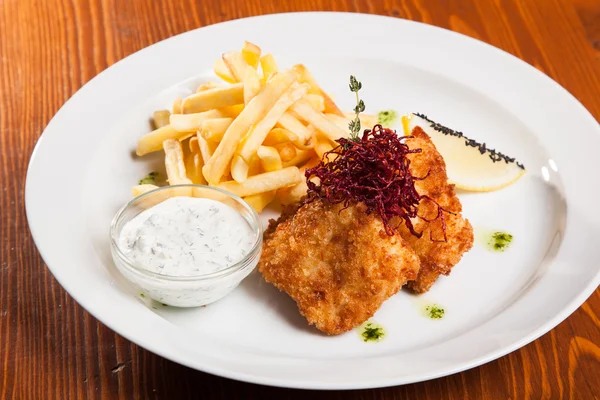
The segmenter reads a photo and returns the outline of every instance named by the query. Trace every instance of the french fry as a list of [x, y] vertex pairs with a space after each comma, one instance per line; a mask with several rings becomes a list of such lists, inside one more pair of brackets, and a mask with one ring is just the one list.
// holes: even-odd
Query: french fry
[[309, 84], [310, 88], [309, 93], [314, 94], [321, 94], [322, 90], [314, 78], [312, 74], [303, 64], [295, 64], [292, 68], [299, 76], [299, 81]]
[[250, 160], [249, 165], [248, 177], [249, 176], [251, 176], [259, 174], [263, 172], [260, 158], [256, 155]]
[[[185, 161], [187, 155], [190, 154], [191, 150], [191, 147], [195, 147], [190, 142], [191, 137], [195, 136], [196, 135], [192, 135], [192, 136], [188, 138], [181, 141], [180, 142], [183, 154], [184, 160]], [[164, 142], [163, 144], [163, 151], [164, 149]]]
[[[243, 182], [248, 178], [249, 172], [250, 163], [243, 159], [238, 153], [233, 155], [231, 164], [230, 169], [230, 174], [232, 179], [238, 182]], [[237, 147], [241, 147], [252, 133], [255, 127], [256, 126], [251, 126], [250, 128]]]
[[359, 116], [359, 120], [361, 121], [361, 125], [365, 128], [371, 128], [377, 124], [379, 123], [379, 121], [378, 116], [369, 114], [360, 113]]
[[213, 82], [207, 82], [198, 86], [196, 93], [199, 93], [203, 91], [211, 89], [218, 88], [219, 86], [217, 83]]
[[312, 149], [314, 147], [314, 143], [312, 141], [312, 136], [306, 143], [304, 140], [300, 140], [293, 142], [292, 142], [298, 149], [303, 151]]
[[258, 66], [260, 58], [261, 52], [261, 48], [256, 45], [250, 42], [246, 41], [241, 51], [243, 57], [247, 64], [251, 66], [256, 70]]
[[195, 131], [200, 128], [206, 120], [216, 118], [220, 118], [224, 116], [220, 111], [216, 110], [211, 110], [203, 112], [188, 114], [172, 114], [170, 117], [170, 126], [174, 129], [181, 132], [186, 132]]
[[213, 70], [216, 75], [225, 81], [229, 83], [236, 83], [235, 79], [232, 75], [224, 61], [221, 59], [217, 59], [214, 65], [214, 66]]
[[[279, 200], [282, 205], [286, 205], [299, 203], [306, 194], [308, 188], [305, 177], [300, 183], [293, 186], [282, 188], [277, 190], [277, 196]], [[300, 168], [300, 172], [304, 178], [305, 173], [308, 168], [312, 168], [316, 166], [320, 163], [320, 159], [316, 158], [312, 158], [307, 162]], [[312, 154], [314, 155], [314, 151]]]
[[324, 139], [319, 139], [321, 140], [317, 140], [314, 147], [315, 151], [320, 158], [322, 159], [325, 153], [332, 150], [333, 149], [333, 145], [328, 141]]
[[279, 71], [276, 61], [273, 55], [269, 53], [261, 57], [260, 60], [261, 67], [263, 74], [263, 78], [265, 82], [274, 74]]
[[193, 183], [186, 177], [186, 171], [181, 143], [175, 139], [168, 139], [163, 142], [163, 146], [165, 153], [165, 164], [169, 185], [188, 184]]
[[238, 104], [240, 105], [228, 106], [219, 108], [219, 112], [220, 111], [227, 117], [231, 118], [235, 118], [240, 114], [244, 107], [244, 104]]
[[314, 157], [310, 159], [302, 166], [300, 170], [304, 173], [306, 169], [315, 167], [316, 166], [321, 162], [321, 159], [318, 158], [315, 153], [315, 157]]
[[210, 184], [215, 185], [221, 180], [232, 158], [238, 144], [243, 137], [248, 131], [251, 126], [255, 124], [263, 118], [288, 88], [296, 81], [297, 77], [295, 73], [291, 71], [287, 71], [279, 74], [269, 81], [259, 94], [253, 98], [232, 123], [227, 130], [209, 162], [204, 166], [203, 171], [205, 177]]
[[206, 184], [206, 180], [204, 178], [202, 174], [203, 161], [201, 153], [191, 153], [186, 159], [186, 165], [187, 177], [192, 183], [197, 184]]
[[299, 140], [298, 136], [292, 132], [286, 129], [282, 128], [273, 128], [268, 134], [263, 142], [263, 145], [270, 146], [276, 145], [288, 142], [292, 142], [293, 143]]
[[[309, 137], [308, 141], [303, 138], [298, 137], [297, 135], [290, 131], [286, 129], [282, 128], [273, 128], [263, 143], [264, 144], [269, 145], [269, 141], [274, 142], [270, 145], [282, 144], [280, 143], [290, 142], [294, 144], [298, 149], [303, 150], [307, 150], [313, 148], [312, 136]], [[288, 140], [281, 140], [285, 138]]]
[[322, 95], [318, 94], [312, 94], [310, 93], [305, 96], [306, 101], [311, 104], [312, 108], [319, 112], [324, 112], [325, 110], [325, 105], [324, 98]]
[[295, 87], [293, 85], [281, 96], [267, 113], [264, 118], [257, 123], [249, 136], [245, 139], [238, 152], [244, 159], [249, 160], [263, 142], [268, 134], [288, 108], [297, 101], [302, 98], [308, 89], [308, 85], [303, 84]]
[[318, 84], [310, 72], [305, 66], [301, 64], [296, 64], [292, 69], [300, 75], [300, 81], [308, 83], [312, 89], [311, 93], [320, 94], [324, 100], [325, 112], [339, 115], [344, 116], [343, 112], [340, 110], [332, 99]]
[[150, 184], [140, 184], [142, 185], [137, 185], [132, 187], [132, 195], [135, 197], [155, 189], [158, 189], [158, 186]]
[[194, 136], [189, 139], [189, 153], [184, 154], [185, 159], [186, 173], [188, 178], [195, 184], [205, 184], [206, 182], [202, 174], [202, 168], [204, 164], [197, 137]]
[[305, 179], [299, 183], [293, 186], [282, 188], [277, 190], [276, 194], [279, 200], [282, 205], [287, 205], [296, 204], [300, 202], [305, 195], [306, 197], [308, 187]]
[[312, 140], [314, 145], [314, 149], [319, 159], [323, 159], [324, 153], [332, 150], [334, 146], [329, 139], [319, 132], [313, 127], [310, 124], [309, 127], [313, 132], [313, 136]]
[[[237, 153], [233, 155], [232, 160], [230, 167], [230, 174], [231, 178], [238, 182], [244, 182], [249, 174], [249, 162], [247, 162]], [[238, 146], [239, 147], [243, 145], [254, 129], [254, 126], [251, 126], [245, 136], [243, 137]], [[227, 178], [223, 180], [228, 180]]]
[[169, 123], [169, 118], [171, 113], [167, 110], [158, 110], [153, 113], [153, 120], [154, 128], [156, 129], [161, 128], [168, 125]]
[[211, 188], [205, 187], [196, 186], [192, 188], [191, 195], [192, 197], [208, 199], [214, 200], [225, 204], [241, 213], [246, 212], [245, 207], [236, 200], [232, 198], [227, 194], [219, 192]]
[[203, 122], [200, 129], [200, 133], [206, 140], [211, 141], [217, 143], [222, 139], [225, 132], [232, 122], [234, 118], [211, 118], [213, 119], [208, 119]]
[[139, 139], [137, 144], [136, 153], [139, 157], [155, 151], [161, 150], [163, 146], [163, 142], [166, 140], [171, 139], [183, 140], [193, 135], [195, 132], [182, 132], [174, 129], [171, 125], [168, 125], [157, 129], [143, 136]]
[[[360, 119], [362, 129], [371, 129], [374, 125], [378, 124], [378, 117], [374, 115], [366, 114], [363, 113], [359, 114], [359, 121]], [[344, 113], [345, 117], [350, 121], [355, 119], [356, 115], [352, 112], [347, 112], [349, 113]]]
[[233, 179], [231, 173], [231, 163], [228, 163], [225, 167], [224, 173], [221, 179], [223, 181], [230, 181]]
[[233, 157], [231, 167], [231, 175], [234, 180], [238, 182], [244, 182], [247, 178], [249, 170], [249, 165], [245, 161], [240, 155], [235, 154]]
[[206, 165], [210, 160], [216, 148], [217, 144], [212, 142], [209, 142], [201, 136], [199, 131], [196, 137], [197, 137], [197, 141], [203, 161], [203, 164]]
[[340, 138], [348, 136], [348, 131], [340, 129], [337, 125], [331, 122], [325, 115], [314, 110], [306, 100], [302, 99], [293, 104], [291, 108], [293, 110], [317, 129], [327, 136], [330, 140], [336, 140]]
[[309, 122], [292, 109], [289, 109], [286, 113], [290, 115], [303, 124], [309, 124]]
[[261, 90], [261, 84], [257, 72], [253, 67], [248, 65], [245, 72], [243, 79], [244, 87], [244, 104], [248, 104], [251, 99]]
[[283, 168], [282, 161], [279, 153], [276, 148], [269, 146], [260, 146], [257, 151], [257, 156], [260, 158], [262, 167], [265, 172], [269, 172], [279, 170]]
[[172, 107], [172, 114], [181, 114], [182, 112], [182, 99], [179, 97], [177, 97], [174, 101]]
[[297, 150], [295, 146], [291, 143], [283, 143], [285, 144], [277, 145], [276, 147], [277, 151], [278, 151], [281, 158], [282, 162], [287, 162], [295, 158], [297, 153]]
[[184, 114], [197, 113], [219, 108], [236, 105], [244, 103], [244, 87], [243, 83], [238, 83], [232, 85], [205, 90], [201, 92], [193, 94], [185, 98], [182, 103], [182, 110]]
[[190, 153], [200, 153], [200, 147], [199, 145], [197, 136], [194, 136], [190, 138], [188, 144]]
[[313, 148], [306, 150], [296, 150], [294, 157], [283, 163], [283, 168], [294, 166], [298, 166], [306, 162], [312, 158], [316, 155]]
[[277, 191], [270, 191], [266, 192], [257, 194], [245, 197], [244, 199], [258, 214], [270, 203], [274, 200]]
[[246, 71], [248, 65], [241, 53], [241, 52], [232, 51], [232, 52], [223, 53], [222, 57], [225, 64], [228, 68], [236, 82], [243, 82]]
[[305, 143], [310, 142], [312, 134], [306, 127], [303, 123], [294, 116], [288, 111], [281, 116], [277, 124], [280, 127], [288, 130], [297, 135], [299, 139]]
[[340, 116], [336, 114], [335, 114], [328, 113], [324, 115], [332, 122], [341, 129], [346, 130], [350, 129], [349, 128], [349, 124], [350, 120], [348, 118]]
[[249, 177], [245, 182], [241, 183], [235, 181], [231, 181], [219, 183], [215, 186], [241, 197], [244, 197], [275, 190], [284, 187], [294, 185], [302, 181], [303, 177], [297, 167], [289, 167], [277, 171], [267, 172]]
[[324, 102], [324, 111], [326, 112], [333, 113], [339, 115], [343, 113], [340, 109], [335, 103], [333, 99], [329, 94], [322, 90], [321, 91], [321, 95], [323, 96]]

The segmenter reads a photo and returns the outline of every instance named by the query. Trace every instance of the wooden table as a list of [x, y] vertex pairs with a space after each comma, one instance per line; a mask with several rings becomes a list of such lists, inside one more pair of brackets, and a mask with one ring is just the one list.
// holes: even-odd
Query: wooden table
[[[205, 393], [207, 398], [308, 398], [307, 392], [264, 387], [232, 381], [188, 369], [146, 351], [103, 326], [72, 300], [48, 272], [30, 236], [24, 211], [23, 190], [27, 165], [32, 149], [45, 126], [63, 103], [87, 81], [120, 59], [155, 42], [188, 30], [232, 19], [267, 13], [292, 11], [327, 10], [373, 13], [412, 19], [448, 28], [493, 44], [521, 58], [548, 74], [571, 92], [600, 120], [600, 0], [297, 0], [175, 1], [59, 0], [50, 1], [0, 0], [0, 366], [0, 399], [183, 398]], [[558, 398], [585, 399], [600, 398], [600, 290], [566, 321], [535, 342], [499, 360], [465, 372], [429, 382], [370, 391], [309, 393], [314, 398], [396, 399], [485, 399]]]

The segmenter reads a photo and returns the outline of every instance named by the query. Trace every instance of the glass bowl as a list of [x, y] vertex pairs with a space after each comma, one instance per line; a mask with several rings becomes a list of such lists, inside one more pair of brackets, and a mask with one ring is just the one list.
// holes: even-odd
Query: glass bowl
[[[262, 252], [262, 227], [257, 214], [252, 207], [239, 197], [218, 188], [201, 185], [191, 185], [182, 185], [166, 186], [145, 193], [133, 199], [119, 210], [111, 223], [110, 232], [111, 253], [115, 264], [120, 273], [138, 289], [140, 293], [166, 305], [181, 307], [193, 307], [206, 305], [224, 297], [237, 287], [239, 283], [253, 271], [257, 264]], [[140, 213], [168, 199], [177, 196], [184, 196], [208, 199], [218, 201], [236, 210], [249, 225], [255, 237], [255, 241], [251, 249], [246, 256], [228, 267], [220, 271], [189, 276], [178, 276], [161, 274], [147, 270], [143, 265], [137, 265], [130, 260], [119, 245], [121, 232], [124, 226]]]

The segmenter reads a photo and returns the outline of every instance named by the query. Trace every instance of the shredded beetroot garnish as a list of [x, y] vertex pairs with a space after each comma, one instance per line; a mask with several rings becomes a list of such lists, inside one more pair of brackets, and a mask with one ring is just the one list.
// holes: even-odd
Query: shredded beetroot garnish
[[[404, 142], [408, 137], [400, 137], [392, 130], [376, 124], [372, 130], [365, 130], [361, 138], [356, 140], [343, 138], [337, 140], [339, 146], [324, 154], [323, 159], [328, 161], [306, 170], [305, 175], [307, 179], [308, 190], [307, 203], [319, 198], [333, 204], [343, 203], [345, 207], [361, 202], [367, 206], [367, 215], [376, 210], [382, 220], [387, 234], [391, 236], [395, 230], [391, 225], [392, 218], [397, 217], [404, 222], [411, 233], [420, 238], [423, 232], [415, 232], [411, 219], [417, 217], [418, 206], [422, 200], [435, 201], [427, 196], [421, 196], [415, 189], [414, 182], [428, 177], [415, 177], [409, 172], [410, 161], [406, 155], [413, 153], [420, 153], [421, 149], [410, 149]], [[446, 240], [443, 210], [438, 204], [438, 214], [435, 219], [441, 218], [444, 240]], [[317, 178], [315, 183], [310, 179]]]

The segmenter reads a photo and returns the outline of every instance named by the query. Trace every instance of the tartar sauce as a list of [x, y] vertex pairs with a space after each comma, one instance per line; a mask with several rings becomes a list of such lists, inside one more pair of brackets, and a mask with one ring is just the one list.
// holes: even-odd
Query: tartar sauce
[[248, 222], [234, 209], [220, 202], [208, 199], [179, 196], [169, 199], [139, 214], [123, 227], [119, 240], [119, 246], [128, 259], [137, 266], [162, 275], [179, 276], [189, 276], [202, 275], [219, 271], [227, 268], [239, 261], [251, 251], [256, 238]]

